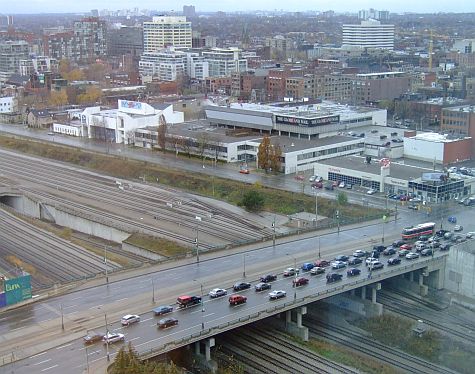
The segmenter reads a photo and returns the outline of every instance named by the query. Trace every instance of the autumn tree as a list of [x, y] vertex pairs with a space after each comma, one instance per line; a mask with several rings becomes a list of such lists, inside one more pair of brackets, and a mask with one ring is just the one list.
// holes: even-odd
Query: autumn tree
[[102, 94], [102, 92], [98, 87], [94, 86], [91, 86], [86, 88], [86, 92], [78, 95], [77, 100], [78, 104], [93, 104], [97, 102], [101, 98]]
[[89, 65], [87, 69], [85, 71], [85, 77], [89, 80], [96, 81], [100, 82], [104, 80], [107, 68], [104, 64], [96, 63]]
[[279, 144], [270, 147], [269, 161], [270, 165], [270, 166], [275, 172], [280, 171], [281, 166], [282, 150]]
[[161, 114], [159, 120], [158, 133], [157, 140], [159, 147], [164, 151], [166, 150], [167, 132], [168, 129], [166, 120], [163, 114]]
[[258, 160], [258, 167], [267, 171], [270, 167], [269, 156], [271, 145], [270, 137], [267, 135], [265, 135], [261, 143], [258, 148], [258, 152], [257, 156]]
[[57, 106], [62, 106], [68, 104], [68, 98], [67, 94], [65, 90], [60, 90], [62, 91], [51, 91], [50, 96], [48, 101], [49, 105], [59, 107]]

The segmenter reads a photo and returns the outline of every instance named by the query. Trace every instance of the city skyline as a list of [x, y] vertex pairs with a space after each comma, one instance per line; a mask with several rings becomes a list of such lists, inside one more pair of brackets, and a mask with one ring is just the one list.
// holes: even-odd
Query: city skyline
[[106, 9], [113, 10], [134, 8], [181, 12], [183, 5], [194, 5], [197, 12], [226, 11], [230, 12], [239, 11], [265, 10], [270, 11], [306, 11], [310, 10], [319, 11], [333, 10], [339, 12], [356, 12], [361, 9], [373, 8], [397, 13], [406, 12], [431, 13], [438, 12], [475, 12], [475, 3], [464, 0], [437, 3], [426, 1], [418, 2], [403, 0], [396, 3], [385, 0], [381, 1], [367, 0], [355, 2], [350, 0], [339, 1], [335, 4], [330, 4], [326, 1], [318, 0], [305, 1], [297, 0], [290, 4], [266, 0], [255, 1], [243, 0], [238, 3], [230, 0], [215, 1], [203, 0], [171, 2], [159, 2], [148, 0], [137, 2], [118, 0], [113, 2], [107, 1], [96, 1], [86, 0], [73, 4], [57, 0], [19, 0], [9, 4], [2, 4], [2, 14], [62, 13], [84, 13], [94, 9]]

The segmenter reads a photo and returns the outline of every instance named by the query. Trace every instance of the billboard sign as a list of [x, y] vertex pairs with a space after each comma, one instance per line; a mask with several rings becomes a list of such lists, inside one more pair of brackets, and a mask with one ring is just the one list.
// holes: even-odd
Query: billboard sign
[[6, 305], [12, 305], [17, 303], [32, 298], [31, 287], [31, 275], [27, 275], [16, 278], [5, 280], [4, 283], [4, 288], [6, 299]]
[[445, 178], [445, 174], [443, 173], [437, 172], [433, 172], [431, 173], [422, 173], [422, 175], [421, 180], [423, 181], [432, 182], [439, 181], [439, 182], [444, 180]]
[[284, 116], [280, 115], [276, 115], [275, 119], [277, 124], [281, 124], [294, 125], [305, 127], [311, 127], [330, 124], [339, 123], [340, 119], [339, 115], [315, 118], [304, 118]]

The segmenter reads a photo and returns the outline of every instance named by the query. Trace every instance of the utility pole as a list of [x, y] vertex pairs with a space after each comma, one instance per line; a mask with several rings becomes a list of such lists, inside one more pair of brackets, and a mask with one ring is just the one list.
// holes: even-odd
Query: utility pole
[[151, 279], [152, 285], [152, 303], [155, 303], [155, 291], [154, 284], [154, 280], [153, 278]]
[[275, 224], [275, 215], [274, 218], [272, 225], [273, 231], [273, 247], [275, 250], [275, 241], [276, 237]]
[[339, 236], [340, 230], [340, 214], [339, 210], [336, 211], [337, 227], [337, 232]]
[[198, 236], [199, 230], [199, 226], [197, 226], [196, 229], [195, 246], [196, 244], [196, 253], [197, 263], [201, 262], [200, 261], [199, 256], [199, 241]]
[[106, 347], [107, 361], [110, 362], [109, 344], [109, 334], [107, 318], [107, 314], [105, 312], [104, 316], [105, 315], [106, 335]]
[[61, 325], [63, 332], [65, 328], [64, 325], [64, 316], [63, 309], [63, 305], [61, 302], [60, 306], [61, 316]]
[[107, 258], [107, 246], [108, 245], [104, 246], [104, 256], [105, 272], [107, 286], [109, 283], [108, 273]]
[[318, 226], [318, 195], [316, 187], [315, 189], [315, 228], [319, 227]]
[[243, 278], [247, 277], [246, 276], [246, 254], [244, 254], [243, 257]]
[[318, 241], [318, 258], [321, 259], [321, 236], [319, 236]]

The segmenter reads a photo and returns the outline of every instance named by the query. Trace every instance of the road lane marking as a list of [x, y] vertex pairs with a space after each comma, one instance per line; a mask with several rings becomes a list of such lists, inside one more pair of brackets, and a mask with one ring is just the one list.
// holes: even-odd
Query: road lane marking
[[202, 325], [195, 325], [188, 328], [181, 330], [177, 331], [177, 332], [162, 336], [148, 341], [140, 344], [138, 344], [134, 347], [139, 347], [139, 346], [147, 344], [158, 340], [163, 339], [172, 335], [178, 334], [178, 333], [192, 329]]
[[74, 343], [70, 343], [65, 345], [55, 348], [58, 350], [72, 345]]
[[35, 358], [45, 354], [48, 352], [46, 351], [41, 353], [40, 353], [33, 356], [31, 356], [31, 358]]
[[40, 362], [33, 364], [34, 366], [39, 365], [45, 363], [49, 361], [51, 361], [51, 359], [46, 359], [48, 360], [44, 360]]
[[69, 308], [75, 307], [79, 305], [80, 304], [76, 304], [72, 305], [63, 307], [63, 310]]
[[100, 307], [104, 305], [102, 304], [88, 308], [91, 309], [95, 309]]
[[19, 321], [22, 322], [27, 321], [36, 317], [32, 316], [21, 320]]
[[214, 313], [209, 313], [211, 314], [204, 315], [203, 318], [206, 317], [216, 314]]
[[114, 301], [116, 302], [119, 302], [124, 301], [128, 299], [128, 297], [124, 298]]
[[101, 352], [101, 350], [96, 350], [98, 351], [94, 351], [87, 354], [89, 355], [95, 354]]
[[77, 300], [82, 298], [82, 296], [77, 297], [70, 300], [72, 301]]
[[149, 318], [141, 321], [143, 322], [148, 321], [154, 319], [152, 316], [151, 318]]
[[40, 371], [42, 372], [55, 368], [59, 366], [57, 363], [56, 365], [46, 368]]
[[136, 338], [129, 339], [129, 342], [142, 338], [140, 337], [134, 337]]

